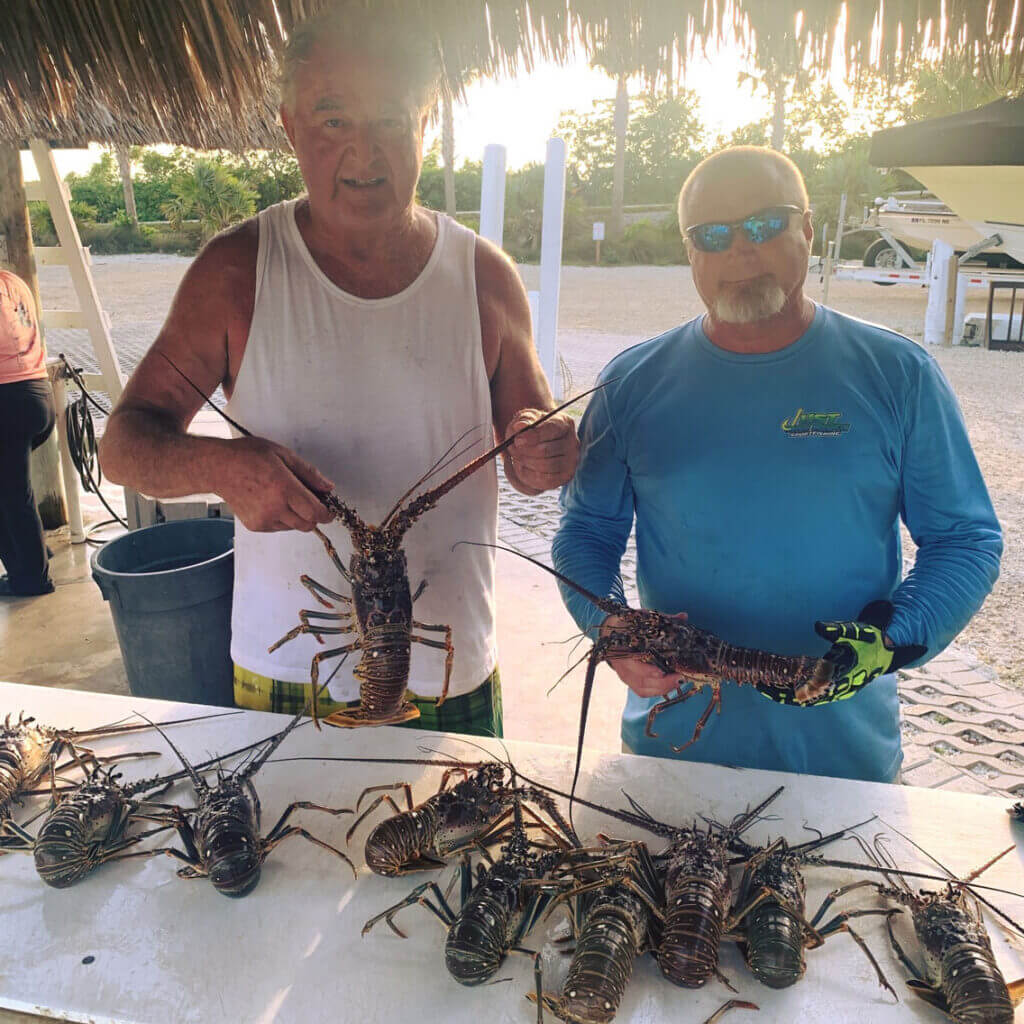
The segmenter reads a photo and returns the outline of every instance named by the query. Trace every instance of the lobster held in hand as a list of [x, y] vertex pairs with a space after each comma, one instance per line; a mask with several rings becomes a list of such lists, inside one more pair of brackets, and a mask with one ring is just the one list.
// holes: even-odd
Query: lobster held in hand
[[[378, 526], [367, 523], [334, 493], [319, 496], [331, 513], [350, 533], [353, 553], [346, 568], [331, 540], [319, 528], [314, 531], [323, 544], [331, 562], [352, 589], [350, 597], [330, 589], [304, 573], [299, 581], [328, 612], [301, 609], [299, 624], [270, 646], [269, 653], [300, 635], [309, 633], [321, 643], [326, 635], [355, 634], [352, 642], [316, 653], [311, 662], [314, 721], [318, 719], [316, 703], [322, 661], [360, 651], [360, 661], [352, 673], [360, 682], [360, 702], [357, 708], [336, 712], [323, 719], [331, 725], [347, 728], [401, 723], [419, 717], [419, 711], [405, 696], [409, 678], [411, 643], [445, 651], [444, 675], [438, 707], [448, 695], [454, 652], [450, 625], [424, 623], [413, 619], [412, 607], [427, 585], [423, 580], [413, 594], [402, 539], [414, 523], [452, 489], [513, 444], [519, 436], [536, 429], [589, 392], [585, 392], [516, 431], [433, 488], [404, 503], [412, 493], [446, 462], [452, 448], [401, 496]], [[443, 634], [443, 639], [434, 639], [416, 634], [416, 630]]]

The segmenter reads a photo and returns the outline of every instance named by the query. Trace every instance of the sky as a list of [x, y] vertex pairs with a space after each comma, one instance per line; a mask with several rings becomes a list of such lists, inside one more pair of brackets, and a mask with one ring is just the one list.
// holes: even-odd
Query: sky
[[[590, 68], [584, 58], [562, 66], [551, 63], [539, 64], [531, 74], [476, 82], [467, 91], [466, 101], [455, 106], [456, 167], [466, 159], [481, 161], [485, 145], [499, 142], [507, 147], [506, 167], [513, 169], [534, 161], [543, 162], [547, 138], [551, 137], [562, 110], [588, 111], [595, 100], [615, 98], [615, 80], [603, 72]], [[695, 60], [687, 69], [683, 85], [698, 92], [701, 116], [712, 136], [729, 133], [735, 128], [768, 115], [770, 104], [765, 94], [753, 94], [749, 86], [739, 87], [736, 78], [745, 65], [737, 50], [723, 49], [709, 59]], [[88, 150], [58, 151], [56, 158], [61, 175], [71, 172], [84, 173], [98, 158], [102, 150], [95, 145]], [[38, 178], [30, 154], [24, 153], [23, 164], [26, 180]], [[644, 85], [639, 79], [630, 81], [630, 94], [637, 95]], [[428, 148], [441, 129], [434, 127], [424, 142]]]

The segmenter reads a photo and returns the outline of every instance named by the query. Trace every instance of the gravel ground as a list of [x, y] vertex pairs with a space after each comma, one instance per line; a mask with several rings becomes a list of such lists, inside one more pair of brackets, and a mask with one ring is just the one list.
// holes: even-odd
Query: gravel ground
[[[1002, 681], [1024, 689], [1024, 652], [1017, 648], [1017, 637], [1024, 635], [1024, 355], [957, 347], [932, 349], [958, 397], [1004, 533], [1005, 547], [1000, 578], [986, 603], [957, 641], [997, 671]], [[586, 387], [605, 363], [621, 349], [659, 333], [703, 311], [686, 267], [568, 268], [563, 269], [559, 322], [561, 355], [568, 365], [574, 388]], [[190, 260], [172, 255], [96, 257], [93, 267], [98, 293], [112, 318], [114, 338], [123, 367], [129, 372], [154, 337]], [[838, 310], [883, 324], [921, 343], [927, 291], [911, 286], [881, 287], [868, 282], [832, 281], [829, 303]], [[45, 308], [73, 308], [77, 305], [66, 269], [48, 266], [40, 271], [40, 284]], [[83, 365], [89, 365], [87, 338], [79, 332], [51, 331], [48, 336], [50, 351], [72, 350]], [[984, 312], [987, 292], [979, 288], [968, 292], [967, 312]], [[538, 267], [521, 267], [528, 288], [537, 287]], [[821, 284], [812, 276], [807, 287], [812, 298], [821, 299]], [[913, 559], [913, 545], [905, 535], [904, 549], [909, 564]]]

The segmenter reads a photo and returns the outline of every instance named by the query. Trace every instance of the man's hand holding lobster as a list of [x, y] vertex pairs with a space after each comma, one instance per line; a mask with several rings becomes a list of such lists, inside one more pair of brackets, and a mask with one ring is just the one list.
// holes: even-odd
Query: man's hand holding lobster
[[[666, 673], [655, 664], [645, 661], [638, 654], [619, 657], [614, 655], [607, 661], [624, 684], [640, 697], [647, 698], [665, 696], [673, 692], [681, 683], [682, 677], [673, 673]], [[605, 636], [617, 630], [624, 631], [628, 625], [627, 620], [622, 616], [608, 615], [600, 626], [600, 635]], [[682, 612], [670, 617], [685, 621], [688, 613]]]
[[[537, 428], [517, 438], [506, 455], [506, 472], [515, 478], [522, 493], [533, 495], [561, 486], [573, 478], [577, 465], [579, 446], [575, 422], [568, 413], [560, 413]], [[522, 409], [516, 413], [506, 428], [505, 438], [533, 423], [546, 413], [542, 409]]]
[[216, 455], [209, 467], [210, 491], [219, 494], [231, 507], [235, 516], [247, 529], [257, 532], [273, 532], [294, 529], [308, 533], [318, 525], [330, 522], [333, 517], [318, 498], [318, 493], [330, 492], [334, 486], [315, 467], [286, 447], [259, 437], [243, 437], [227, 441], [216, 440]]
[[833, 667], [831, 678], [811, 681], [796, 688], [796, 702], [803, 706], [847, 700], [880, 676], [892, 673], [924, 655], [927, 647], [917, 644], [896, 646], [886, 632], [893, 615], [893, 605], [888, 599], [870, 602], [853, 621], [817, 621], [814, 627], [818, 635], [833, 644], [822, 660]]

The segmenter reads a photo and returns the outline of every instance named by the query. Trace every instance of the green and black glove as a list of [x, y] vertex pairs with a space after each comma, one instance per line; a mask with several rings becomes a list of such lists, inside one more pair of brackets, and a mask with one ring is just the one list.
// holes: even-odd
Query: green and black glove
[[817, 621], [814, 627], [819, 636], [833, 644], [823, 658], [836, 666], [830, 687], [825, 693], [805, 703], [808, 705], [827, 703], [850, 698], [879, 676], [894, 672], [923, 655], [927, 649], [924, 645], [916, 644], [894, 646], [885, 633], [893, 614], [893, 604], [886, 599], [868, 603], [854, 622]]
[[810, 707], [846, 699], [854, 696], [869, 683], [883, 674], [894, 672], [924, 654], [928, 648], [922, 645], [893, 646], [884, 633], [893, 616], [893, 604], [886, 599], [868, 603], [855, 621], [820, 621], [815, 623], [815, 632], [833, 645], [822, 657], [834, 667], [831, 680], [823, 686], [812, 681], [797, 681], [793, 688], [759, 683], [756, 689], [774, 702], [792, 706]]

